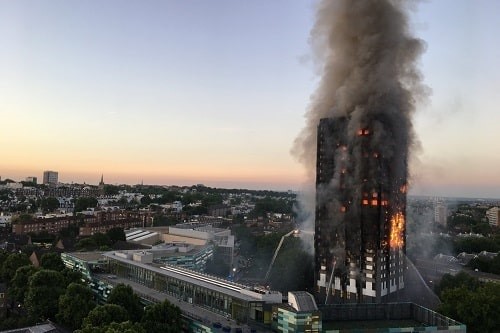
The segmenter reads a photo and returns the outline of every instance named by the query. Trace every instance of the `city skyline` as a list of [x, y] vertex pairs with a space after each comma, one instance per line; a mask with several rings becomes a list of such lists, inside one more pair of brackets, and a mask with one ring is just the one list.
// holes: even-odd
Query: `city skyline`
[[[2, 120], [0, 177], [22, 180], [29, 176], [41, 177], [43, 170], [58, 170], [61, 182], [98, 183], [102, 173], [106, 183], [184, 185], [202, 183], [208, 186], [259, 189], [299, 189], [307, 179], [305, 171], [290, 153], [294, 141], [304, 124], [304, 116], [317, 83], [308, 37], [313, 23], [314, 7], [310, 1], [303, 0], [290, 3], [285, 1], [241, 3], [231, 1], [201, 2], [153, 1], [146, 4], [134, 1], [120, 1], [73, 3], [62, 1], [21, 1], [0, 3], [0, 40], [10, 52], [0, 53], [0, 116]], [[494, 125], [500, 120], [494, 110], [497, 99], [495, 89], [500, 81], [500, 69], [494, 64], [500, 55], [494, 34], [500, 26], [495, 17], [500, 7], [495, 1], [447, 1], [421, 2], [411, 14], [414, 35], [428, 44], [420, 65], [425, 83], [432, 91], [426, 103], [419, 105], [414, 124], [421, 147], [410, 164], [410, 193], [440, 196], [469, 197], [500, 197], [500, 176], [496, 171], [500, 158], [493, 153], [495, 143], [500, 141]]]

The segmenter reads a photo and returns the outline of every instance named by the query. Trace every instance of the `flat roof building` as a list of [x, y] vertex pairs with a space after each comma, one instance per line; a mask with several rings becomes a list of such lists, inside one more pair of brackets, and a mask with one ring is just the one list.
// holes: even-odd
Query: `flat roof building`
[[[439, 328], [439, 332], [465, 332], [465, 326], [459, 323], [425, 308], [409, 303], [374, 304], [346, 304], [318, 307], [312, 295], [302, 291], [288, 293], [288, 303], [283, 303], [282, 293], [261, 288], [247, 286], [190, 270], [169, 265], [155, 264], [151, 253], [147, 250], [134, 251], [88, 252], [64, 253], [60, 256], [67, 267], [82, 272], [89, 285], [99, 297], [100, 303], [105, 303], [110, 290], [119, 283], [129, 284], [146, 304], [161, 302], [166, 299], [180, 307], [184, 315], [189, 321], [190, 332], [220, 332], [222, 328], [219, 324], [221, 320], [233, 327], [226, 332], [237, 332], [236, 327], [246, 324], [262, 332], [276, 331], [289, 333], [294, 332], [338, 332], [338, 329], [325, 329], [325, 319], [330, 327], [333, 320], [337, 326], [346, 325], [352, 329], [341, 332], [371, 333], [373, 330], [361, 328], [359, 320], [379, 321], [379, 327], [394, 327], [385, 332], [396, 332], [395, 327], [404, 327], [398, 319], [410, 319], [412, 327], [418, 327], [417, 331]], [[389, 319], [387, 326], [380, 326], [380, 322]]]

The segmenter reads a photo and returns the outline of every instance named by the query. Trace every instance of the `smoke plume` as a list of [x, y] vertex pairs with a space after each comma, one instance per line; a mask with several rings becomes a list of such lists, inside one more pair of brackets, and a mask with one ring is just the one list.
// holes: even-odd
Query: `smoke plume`
[[368, 125], [376, 131], [371, 144], [390, 160], [392, 155], [407, 156], [408, 151], [416, 142], [411, 120], [417, 101], [426, 94], [427, 90], [422, 83], [422, 77], [416, 66], [418, 57], [424, 50], [424, 42], [412, 36], [408, 19], [408, 12], [416, 1], [388, 0], [323, 0], [318, 3], [315, 23], [310, 34], [310, 40], [317, 69], [320, 78], [318, 87], [311, 97], [311, 103], [305, 116], [306, 125], [295, 141], [292, 152], [306, 167], [310, 182], [315, 178], [317, 129], [320, 119], [345, 117], [348, 121], [347, 141], [354, 141], [357, 130]]

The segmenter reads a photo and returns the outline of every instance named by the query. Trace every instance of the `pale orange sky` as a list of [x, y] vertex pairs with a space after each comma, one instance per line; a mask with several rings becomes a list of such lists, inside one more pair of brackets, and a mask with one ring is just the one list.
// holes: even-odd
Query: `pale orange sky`
[[[317, 85], [316, 69], [311, 60], [308, 40], [314, 14], [310, 0], [236, 2], [228, 0], [206, 2], [161, 1], [145, 6], [140, 2], [123, 0], [118, 7], [113, 2], [89, 1], [82, 2], [17, 0], [0, 2], [0, 43], [7, 52], [0, 52], [0, 176], [20, 181], [31, 175], [41, 178], [43, 170], [57, 170], [61, 181], [97, 184], [102, 173], [107, 183], [191, 184], [202, 183], [210, 186], [282, 189], [299, 189], [305, 180], [305, 171], [289, 153], [294, 140], [304, 125], [304, 114]], [[496, 153], [500, 137], [497, 125], [500, 121], [498, 89], [500, 85], [500, 47], [498, 41], [500, 2], [480, 0], [480, 5], [464, 0], [441, 0], [420, 3], [412, 18], [415, 34], [428, 44], [420, 63], [425, 83], [433, 91], [426, 105], [419, 105], [414, 124], [422, 149], [416, 156], [418, 163], [412, 163], [412, 193], [431, 195], [500, 197], [500, 156]]]

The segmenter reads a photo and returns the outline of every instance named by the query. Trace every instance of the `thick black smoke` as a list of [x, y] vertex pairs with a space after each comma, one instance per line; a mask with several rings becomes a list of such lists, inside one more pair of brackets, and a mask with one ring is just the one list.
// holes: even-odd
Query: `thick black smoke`
[[[426, 92], [426, 88], [422, 84], [422, 77], [416, 66], [419, 55], [425, 50], [423, 41], [412, 36], [408, 19], [408, 11], [415, 1], [380, 0], [321, 0], [317, 7], [316, 20], [310, 36], [310, 41], [314, 54], [320, 77], [319, 86], [312, 96], [310, 107], [306, 114], [306, 125], [296, 139], [293, 150], [294, 155], [306, 166], [311, 182], [315, 176], [317, 128], [320, 119], [345, 117], [348, 121], [347, 145], [351, 147], [351, 140], [355, 143], [359, 128], [371, 127], [374, 134], [371, 140], [372, 150], [377, 151], [390, 160], [392, 156], [408, 156], [408, 150], [416, 143], [411, 120], [417, 102]], [[404, 168], [403, 174], [407, 173], [406, 157], [398, 168]], [[304, 206], [313, 208], [314, 204], [304, 204]]]

